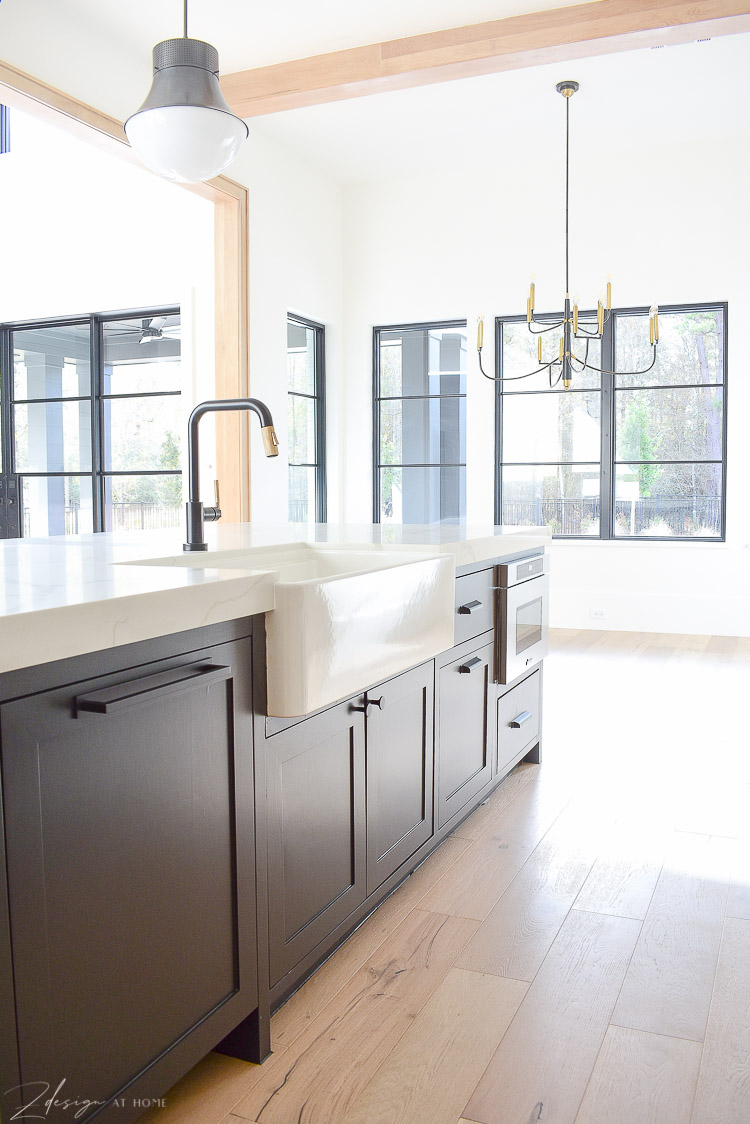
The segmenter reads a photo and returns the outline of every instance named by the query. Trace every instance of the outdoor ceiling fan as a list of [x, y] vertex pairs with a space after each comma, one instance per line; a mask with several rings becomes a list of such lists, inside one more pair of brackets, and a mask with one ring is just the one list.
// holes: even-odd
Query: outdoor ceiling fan
[[144, 318], [142, 321], [141, 334], [138, 342], [141, 344], [147, 344], [164, 338], [164, 327], [167, 320], [167, 316], [158, 316], [160, 317]]

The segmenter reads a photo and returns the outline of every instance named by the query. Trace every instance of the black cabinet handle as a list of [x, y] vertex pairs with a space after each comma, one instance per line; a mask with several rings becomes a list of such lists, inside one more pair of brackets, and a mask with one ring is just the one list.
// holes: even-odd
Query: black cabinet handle
[[122, 713], [162, 698], [189, 690], [195, 686], [205, 686], [231, 677], [231, 667], [204, 662], [197, 664], [187, 665], [133, 680], [76, 697], [75, 702], [75, 716], [82, 712], [110, 715]]
[[460, 614], [469, 615], [482, 607], [482, 602], [478, 600], [474, 600], [464, 604], [460, 605], [456, 611]]
[[363, 705], [355, 705], [353, 703], [350, 707], [350, 711], [361, 712], [367, 714], [370, 706], [377, 706], [381, 711], [385, 705], [385, 700], [384, 695], [377, 699], [369, 698], [366, 693], [363, 701]]
[[518, 729], [533, 716], [528, 710], [522, 712], [514, 719], [509, 724], [511, 728]]
[[459, 673], [470, 673], [478, 666], [482, 664], [482, 660], [478, 657], [474, 657], [458, 667]]

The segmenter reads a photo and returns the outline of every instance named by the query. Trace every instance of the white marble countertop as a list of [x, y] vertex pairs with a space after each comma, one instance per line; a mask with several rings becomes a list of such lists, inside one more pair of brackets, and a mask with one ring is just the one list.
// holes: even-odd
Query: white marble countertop
[[[451, 553], [458, 567], [549, 545], [550, 536], [547, 528], [483, 527], [438, 525], [244, 524], [207, 525], [208, 554], [185, 556], [182, 552], [182, 529], [154, 532], [125, 532], [0, 541], [0, 673], [273, 610], [277, 573], [269, 563], [270, 549], [300, 542], [418, 552], [430, 556]], [[236, 568], [210, 568], [210, 551], [249, 551]], [[121, 564], [160, 559], [161, 565]], [[199, 561], [200, 569], [184, 564], [191, 558]]]

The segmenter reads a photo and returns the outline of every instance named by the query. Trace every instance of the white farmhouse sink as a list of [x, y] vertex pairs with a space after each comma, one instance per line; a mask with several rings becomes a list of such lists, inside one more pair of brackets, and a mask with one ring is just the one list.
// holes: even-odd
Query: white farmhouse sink
[[362, 690], [438, 654], [453, 645], [454, 591], [454, 558], [413, 552], [350, 548], [340, 549], [299, 543], [277, 548], [205, 552], [140, 561], [129, 565], [186, 566], [190, 568], [276, 571], [275, 608], [266, 614], [268, 715], [287, 717], [305, 714]]

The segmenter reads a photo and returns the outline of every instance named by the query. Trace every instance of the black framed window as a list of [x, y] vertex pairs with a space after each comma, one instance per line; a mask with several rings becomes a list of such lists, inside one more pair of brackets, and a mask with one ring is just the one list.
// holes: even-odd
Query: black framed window
[[424, 524], [435, 522], [457, 523], [466, 517], [466, 363], [467, 347], [466, 320], [374, 328], [373, 357], [374, 381], [374, 470], [373, 521]]
[[287, 319], [288, 420], [289, 492], [289, 521], [294, 522], [326, 522], [325, 437], [325, 328], [321, 324], [290, 314]]
[[5, 538], [179, 526], [182, 512], [182, 417], [175, 401], [181, 393], [179, 308], [141, 310], [1, 325], [2, 370], [8, 373], [0, 389], [0, 412], [2, 416], [1, 533]]
[[[725, 539], [727, 328], [727, 306], [720, 303], [666, 306], [659, 309], [660, 335], [656, 365], [645, 375], [611, 374], [588, 370], [574, 377], [571, 389], [550, 388], [546, 373], [496, 386], [496, 521], [508, 524], [551, 525], [554, 536], [610, 539], [720, 541]], [[600, 342], [589, 345], [589, 361], [596, 367], [626, 371], [644, 370], [650, 362], [648, 308], [614, 309]], [[497, 372], [504, 377], [520, 375], [537, 367], [537, 340], [528, 333], [525, 316], [496, 319]]]

